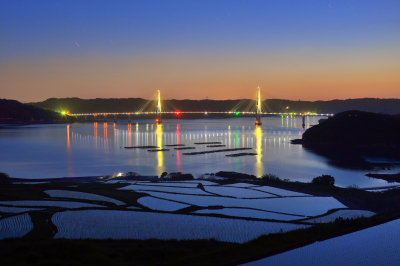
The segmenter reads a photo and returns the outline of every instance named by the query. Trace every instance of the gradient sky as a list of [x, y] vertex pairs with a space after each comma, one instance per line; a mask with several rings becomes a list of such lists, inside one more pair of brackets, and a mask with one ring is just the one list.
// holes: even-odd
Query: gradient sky
[[274, 98], [297, 100], [323, 100], [370, 97], [377, 98], [400, 98], [400, 0], [314, 1], [286, 0], [276, 1], [102, 1], [22, 1], [0, 0], [0, 98], [14, 99], [25, 102], [40, 101], [53, 97], [108, 98], [125, 98], [140, 97], [148, 99], [154, 98], [156, 91], [160, 89], [163, 99], [234, 99], [255, 97], [256, 88], [260, 86], [263, 99]]

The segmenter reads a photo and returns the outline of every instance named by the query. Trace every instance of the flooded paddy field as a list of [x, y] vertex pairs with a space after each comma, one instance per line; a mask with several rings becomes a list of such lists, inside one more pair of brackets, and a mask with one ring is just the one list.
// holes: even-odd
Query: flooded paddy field
[[[347, 221], [346, 230], [352, 230], [381, 221], [386, 221], [382, 211], [387, 209], [387, 199], [394, 201], [398, 194], [397, 188], [384, 192], [370, 192], [352, 188], [325, 188], [305, 183], [283, 182], [280, 187], [262, 180], [241, 181], [225, 180], [205, 180], [167, 181], [160, 178], [155, 181], [142, 181], [118, 179], [91, 181], [52, 182], [38, 183], [19, 182], [4, 184], [0, 189], [2, 197], [0, 203], [0, 240], [7, 241], [9, 247], [28, 240], [46, 239], [55, 243], [71, 243], [66, 241], [80, 241], [76, 247], [90, 243], [99, 247], [103, 242], [92, 241], [107, 241], [107, 248], [126, 246], [129, 240], [129, 245], [151, 245], [150, 250], [165, 250], [165, 245], [184, 245], [186, 251], [182, 251], [182, 247], [176, 247], [179, 252], [187, 252], [189, 246], [201, 246], [214, 249], [213, 254], [218, 254], [220, 248], [231, 250], [229, 259], [225, 258], [225, 262], [231, 261], [252, 260], [251, 256], [263, 250], [278, 250], [294, 242], [304, 243], [322, 235], [335, 236], [343, 226], [340, 221]], [[380, 203], [379, 207], [360, 204], [371, 200]], [[137, 250], [134, 256], [141, 257]]]

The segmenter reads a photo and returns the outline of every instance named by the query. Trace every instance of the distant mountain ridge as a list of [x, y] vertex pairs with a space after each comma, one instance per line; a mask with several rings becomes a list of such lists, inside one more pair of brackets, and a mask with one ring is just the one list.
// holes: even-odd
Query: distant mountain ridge
[[53, 111], [51, 110], [46, 110], [42, 108], [28, 104], [24, 104], [14, 100], [0, 99], [0, 124], [29, 124], [33, 123], [37, 124], [46, 123], [65, 123], [72, 122], [76, 121], [75, 117], [69, 117]]
[[[263, 111], [270, 112], [294, 112], [299, 113], [304, 112], [327, 113], [337, 113], [349, 110], [356, 110], [379, 113], [396, 114], [400, 114], [400, 99], [359, 98], [361, 99], [334, 100], [328, 101], [296, 101], [276, 99], [268, 99], [263, 102]], [[155, 101], [139, 98], [115, 98], [105, 99], [101, 98], [93, 99], [67, 98], [51, 98], [41, 102], [35, 102], [30, 104], [43, 108], [50, 109], [56, 111], [63, 111], [67, 110], [71, 113], [111, 112], [124, 112], [155, 111]], [[171, 100], [162, 100], [163, 111], [255, 111], [255, 106], [254, 101], [248, 99], [238, 100]]]

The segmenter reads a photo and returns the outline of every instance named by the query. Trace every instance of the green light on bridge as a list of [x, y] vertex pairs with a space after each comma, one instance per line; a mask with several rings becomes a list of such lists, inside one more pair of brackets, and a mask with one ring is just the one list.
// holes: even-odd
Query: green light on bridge
[[235, 112], [235, 115], [238, 116], [239, 114], [239, 112]]

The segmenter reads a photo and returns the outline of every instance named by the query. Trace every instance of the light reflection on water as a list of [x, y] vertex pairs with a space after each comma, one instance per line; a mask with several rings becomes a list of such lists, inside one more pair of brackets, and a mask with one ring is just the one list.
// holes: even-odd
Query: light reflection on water
[[[363, 176], [369, 171], [353, 171], [335, 168], [327, 163], [327, 159], [304, 149], [299, 145], [290, 145], [290, 140], [302, 137], [301, 118], [279, 117], [262, 118], [263, 125], [256, 127], [253, 118], [220, 119], [208, 120], [163, 120], [163, 124], [156, 125], [153, 120], [138, 120], [128, 124], [126, 120], [114, 124], [103, 122], [74, 124], [70, 125], [54, 125], [32, 126], [0, 130], [0, 171], [8, 173], [13, 177], [42, 178], [73, 176], [90, 176], [132, 171], [145, 175], [159, 175], [163, 172], [177, 172], [192, 173], [195, 177], [205, 173], [214, 173], [218, 171], [235, 171], [261, 176], [266, 173], [272, 173], [282, 178], [307, 182], [317, 175], [329, 174], [335, 177], [337, 185], [346, 186], [356, 184], [361, 187], [384, 186], [387, 182]], [[194, 142], [215, 142], [219, 141], [228, 148], [251, 147], [253, 150], [239, 152], [256, 152], [257, 156], [226, 157], [227, 152], [198, 155], [182, 155], [187, 152], [210, 150], [219, 148], [208, 148], [204, 145], [195, 145]], [[155, 146], [171, 149], [165, 152], [149, 152], [145, 149], [124, 149], [125, 146]], [[183, 144], [187, 146], [195, 146], [196, 150], [175, 150], [171, 147], [165, 147], [166, 144]], [[317, 124], [320, 117], [311, 117], [306, 120], [306, 125]]]
[[[162, 124], [159, 124], [155, 126], [157, 126], [156, 133], [157, 142], [156, 145], [157, 147], [162, 148], [163, 146], [163, 135]], [[157, 169], [158, 174], [161, 174], [163, 171], [164, 173], [164, 164], [163, 159], [164, 161], [163, 155], [165, 153], [161, 152], [157, 152], [158, 167]]]
[[262, 160], [262, 130], [260, 126], [256, 126], [254, 133], [256, 140], [256, 154], [257, 152], [256, 159], [256, 176], [262, 176], [264, 173], [263, 165]]

